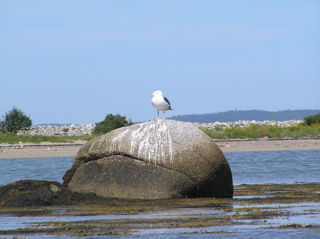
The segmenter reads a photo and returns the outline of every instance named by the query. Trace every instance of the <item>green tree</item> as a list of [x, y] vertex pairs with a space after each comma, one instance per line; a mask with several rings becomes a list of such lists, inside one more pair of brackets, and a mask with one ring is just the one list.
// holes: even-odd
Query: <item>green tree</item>
[[309, 116], [304, 118], [304, 122], [302, 122], [306, 125], [310, 125], [309, 126], [313, 124], [320, 123], [320, 113], [318, 114]]
[[118, 114], [116, 115], [108, 114], [102, 122], [96, 123], [95, 130], [94, 128], [93, 134], [99, 135], [107, 133], [115, 129], [122, 127], [128, 126], [133, 124], [131, 120], [127, 120], [125, 116], [122, 116]]
[[7, 112], [6, 113], [4, 117], [3, 115], [3, 121], [0, 122], [0, 127], [2, 132], [9, 132], [15, 134], [20, 130], [27, 129], [28, 129], [32, 126], [32, 122], [29, 116], [26, 116], [21, 110], [14, 107], [11, 111]]

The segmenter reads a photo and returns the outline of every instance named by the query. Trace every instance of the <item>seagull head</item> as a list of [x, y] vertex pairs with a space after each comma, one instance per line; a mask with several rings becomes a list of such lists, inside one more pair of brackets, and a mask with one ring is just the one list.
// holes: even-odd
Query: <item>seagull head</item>
[[150, 95], [151, 97], [158, 96], [163, 96], [163, 95], [162, 91], [155, 91], [154, 93]]

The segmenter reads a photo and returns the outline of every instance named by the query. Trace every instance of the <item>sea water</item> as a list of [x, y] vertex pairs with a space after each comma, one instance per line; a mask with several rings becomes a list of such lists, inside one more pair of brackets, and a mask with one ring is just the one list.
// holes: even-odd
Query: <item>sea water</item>
[[[281, 183], [312, 182], [320, 182], [320, 150], [314, 151], [290, 151], [268, 152], [256, 152], [224, 153], [230, 165], [232, 172], [234, 185], [248, 184]], [[320, 238], [320, 232], [312, 229], [262, 229], [260, 224], [255, 225], [244, 225], [224, 226], [205, 228], [201, 227], [197, 228], [170, 228], [148, 229], [137, 230], [131, 235], [126, 235], [126, 238], [197, 238], [201, 239], [206, 238], [286, 238]], [[46, 180], [62, 182], [63, 174], [71, 167], [74, 157], [62, 157], [60, 158], [40, 158], [18, 159], [0, 159], [0, 186], [8, 184], [19, 180], [28, 179]], [[65, 216], [45, 217], [14, 216], [7, 212], [1, 213], [0, 209], [0, 230], [15, 229], [21, 227], [27, 227], [40, 222], [55, 221], [111, 220], [116, 219], [112, 217], [128, 217], [128, 220], [137, 217], [159, 217], [163, 216], [170, 217], [174, 217], [179, 216], [179, 211], [172, 211], [162, 211], [160, 216], [157, 212], [145, 215], [103, 215], [75, 216], [70, 218]], [[298, 223], [302, 224], [307, 223], [314, 223], [319, 224], [319, 220], [318, 215], [312, 216], [306, 214], [298, 217], [291, 216], [287, 218], [277, 217], [268, 221], [278, 224]], [[317, 210], [319, 203], [301, 203], [296, 205], [291, 205], [291, 210]], [[62, 236], [48, 235], [32, 235], [25, 238], [60, 238]], [[231, 231], [234, 233], [210, 234], [202, 234], [206, 231]], [[201, 210], [202, 215], [207, 209], [209, 213], [215, 212], [213, 208], [205, 208], [201, 209], [196, 209], [195, 214], [200, 214], [197, 210]], [[181, 208], [183, 214], [193, 214], [190, 208]], [[89, 238], [115, 238], [106, 236], [90, 236]], [[61, 238], [75, 238], [75, 237], [65, 235]]]
[[[320, 150], [312, 151], [282, 151], [260, 152], [240, 152], [224, 153], [230, 165], [232, 172], [234, 185], [247, 184], [280, 183], [313, 182], [320, 182]], [[2, 186], [19, 180], [28, 179], [55, 181], [62, 183], [62, 178], [65, 173], [71, 167], [74, 157], [57, 157], [55, 158], [33, 158], [11, 159], [0, 159], [0, 186]]]
[[74, 157], [57, 157], [55, 158], [32, 158], [10, 159], [0, 159], [0, 186], [2, 186], [19, 180], [32, 179], [39, 180], [56, 181], [62, 183], [62, 178], [65, 172], [71, 167]]
[[254, 152], [224, 153], [230, 165], [232, 172], [234, 185], [247, 184], [255, 184], [274, 183], [278, 184], [283, 183], [310, 182], [320, 182], [320, 150], [313, 150], [309, 151], [286, 151]]

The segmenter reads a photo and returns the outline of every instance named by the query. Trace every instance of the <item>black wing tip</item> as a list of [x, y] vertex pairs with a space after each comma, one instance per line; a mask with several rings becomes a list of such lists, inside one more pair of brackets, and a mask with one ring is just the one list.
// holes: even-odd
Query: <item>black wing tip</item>
[[164, 100], [170, 105], [170, 104], [169, 100], [165, 97], [164, 96]]

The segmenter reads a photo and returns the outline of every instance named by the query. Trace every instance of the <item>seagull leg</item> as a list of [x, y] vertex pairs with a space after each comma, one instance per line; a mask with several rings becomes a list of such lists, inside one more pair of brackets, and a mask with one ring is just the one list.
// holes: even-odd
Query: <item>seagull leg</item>
[[157, 110], [158, 118], [159, 120], [159, 110]]

